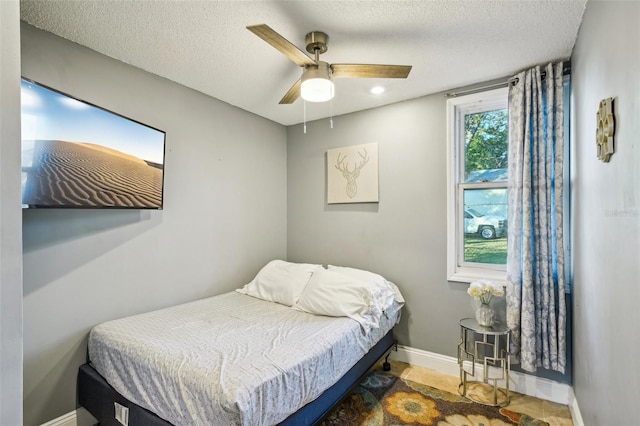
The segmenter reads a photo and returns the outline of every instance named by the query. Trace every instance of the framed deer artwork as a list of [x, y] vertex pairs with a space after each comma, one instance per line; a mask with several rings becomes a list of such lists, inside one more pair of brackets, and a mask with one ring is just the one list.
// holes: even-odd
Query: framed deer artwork
[[378, 171], [378, 143], [371, 143], [327, 150], [327, 204], [348, 203], [358, 203], [379, 202]]

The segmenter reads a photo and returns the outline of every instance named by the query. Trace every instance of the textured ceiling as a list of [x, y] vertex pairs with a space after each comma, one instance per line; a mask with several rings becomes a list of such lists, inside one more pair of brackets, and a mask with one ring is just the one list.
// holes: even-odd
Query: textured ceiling
[[[301, 75], [301, 69], [272, 47], [247, 30], [246, 25], [266, 23], [304, 51], [304, 37], [309, 31], [320, 30], [329, 34], [329, 50], [320, 58], [330, 63], [370, 63], [414, 65], [408, 79], [336, 79], [336, 95], [332, 103], [306, 103], [306, 120], [310, 120], [362, 110], [514, 74], [527, 67], [570, 56], [587, 0], [516, 0], [353, 1], [278, 1], [86, 0], [22, 0], [20, 17], [28, 23], [104, 54], [199, 91], [235, 106], [285, 125], [303, 122], [304, 107], [301, 98], [291, 105], [278, 105], [279, 100]], [[386, 86], [386, 92], [377, 96], [368, 93], [373, 84]]]

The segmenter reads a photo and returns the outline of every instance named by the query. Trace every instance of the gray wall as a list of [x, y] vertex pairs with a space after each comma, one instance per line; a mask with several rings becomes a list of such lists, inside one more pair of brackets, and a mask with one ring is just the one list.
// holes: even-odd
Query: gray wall
[[22, 424], [22, 334], [22, 257], [20, 195], [20, 46], [19, 1], [0, 1], [0, 188], [0, 377], [0, 424], [10, 426]]
[[[473, 315], [471, 300], [466, 293], [467, 285], [448, 282], [446, 274], [446, 231], [447, 221], [446, 198], [446, 100], [442, 93], [430, 96], [334, 118], [334, 128], [330, 130], [328, 119], [308, 123], [306, 135], [300, 125], [288, 127], [288, 259], [295, 261], [341, 264], [367, 269], [382, 274], [399, 286], [408, 302], [396, 334], [400, 344], [455, 357], [459, 336], [458, 319]], [[379, 143], [379, 184], [380, 202], [376, 204], [326, 204], [326, 149], [365, 143]]]
[[286, 257], [286, 131], [284, 127], [24, 24], [22, 28], [22, 70], [23, 76], [162, 130], [166, 132], [165, 187], [164, 211], [28, 210], [23, 211], [24, 266], [24, 425], [35, 425], [75, 409], [75, 384], [77, 368], [85, 359], [87, 334], [91, 327], [103, 321], [226, 292], [246, 284], [268, 260]]
[[[636, 407], [640, 397], [640, 382], [637, 369], [640, 346], [640, 311], [637, 306], [640, 299], [640, 46], [640, 2], [599, 2], [589, 1], [572, 58], [574, 112], [572, 152], [573, 171], [574, 247], [574, 390], [586, 425], [616, 425], [629, 424], [629, 407]], [[596, 159], [595, 137], [596, 113], [600, 99], [613, 97], [616, 117], [616, 152], [608, 165]]]

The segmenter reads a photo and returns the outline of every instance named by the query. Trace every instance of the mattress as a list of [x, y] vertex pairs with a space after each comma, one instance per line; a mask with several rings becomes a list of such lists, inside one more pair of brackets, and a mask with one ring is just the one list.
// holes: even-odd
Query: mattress
[[395, 325], [399, 317], [400, 304], [388, 310], [380, 320], [380, 327], [365, 332], [359, 323], [349, 318], [320, 316], [298, 311], [286, 306], [234, 292], [148, 313], [103, 323], [92, 330], [89, 339], [89, 356], [91, 364], [120, 395], [176, 425], [270, 425], [279, 423], [311, 401], [336, 382]]

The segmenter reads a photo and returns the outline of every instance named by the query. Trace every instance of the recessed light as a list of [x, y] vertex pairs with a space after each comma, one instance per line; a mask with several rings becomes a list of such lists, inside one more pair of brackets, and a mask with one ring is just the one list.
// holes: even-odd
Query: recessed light
[[373, 86], [370, 91], [373, 94], [377, 94], [375, 95], [382, 94], [385, 90], [385, 88], [381, 86]]

